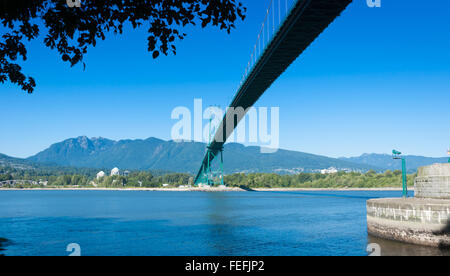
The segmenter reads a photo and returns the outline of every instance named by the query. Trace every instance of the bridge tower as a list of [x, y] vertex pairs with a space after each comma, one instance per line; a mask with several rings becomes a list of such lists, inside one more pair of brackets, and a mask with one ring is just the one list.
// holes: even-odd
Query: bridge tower
[[[207, 150], [207, 154], [208, 160], [206, 164], [202, 165], [201, 173], [195, 184], [196, 186], [203, 185], [213, 186], [218, 185], [224, 185], [223, 162], [223, 147], [219, 149], [215, 149], [208, 145]], [[213, 170], [212, 161], [220, 154], [220, 161], [218, 170]], [[214, 152], [219, 152], [215, 156]]]
[[[195, 183], [196, 186], [203, 185], [213, 186], [218, 185], [224, 185], [223, 162], [223, 144], [219, 147], [214, 147], [212, 143], [212, 139], [211, 138], [214, 133], [214, 130], [211, 130], [211, 124], [212, 120], [210, 118], [209, 131], [209, 143], [206, 150], [207, 162], [202, 164], [201, 172]], [[220, 154], [219, 169], [217, 170], [213, 170], [212, 161]]]

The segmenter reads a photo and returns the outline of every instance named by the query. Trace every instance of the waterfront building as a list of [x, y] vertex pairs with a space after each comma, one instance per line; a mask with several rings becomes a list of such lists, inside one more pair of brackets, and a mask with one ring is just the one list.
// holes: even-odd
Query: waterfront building
[[338, 172], [338, 170], [336, 168], [332, 167], [328, 168], [330, 169], [325, 169], [321, 170], [321, 174], [333, 174]]
[[96, 178], [99, 179], [105, 176], [106, 175], [104, 171], [100, 171], [99, 173], [98, 171]]
[[111, 170], [111, 176], [113, 176], [120, 175], [120, 171], [116, 166], [115, 168]]

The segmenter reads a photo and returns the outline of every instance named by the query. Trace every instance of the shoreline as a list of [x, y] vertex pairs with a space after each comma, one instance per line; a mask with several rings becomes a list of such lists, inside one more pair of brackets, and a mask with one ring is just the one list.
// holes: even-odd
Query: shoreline
[[[237, 187], [223, 188], [154, 188], [81, 188], [72, 187], [68, 188], [0, 188], [0, 191], [152, 191], [175, 192], [245, 192], [248, 191]], [[280, 192], [303, 191], [402, 191], [402, 188], [396, 187], [382, 187], [378, 188], [255, 188], [250, 191], [263, 192], [269, 192], [273, 191]], [[407, 190], [411, 191], [415, 191], [412, 187]]]

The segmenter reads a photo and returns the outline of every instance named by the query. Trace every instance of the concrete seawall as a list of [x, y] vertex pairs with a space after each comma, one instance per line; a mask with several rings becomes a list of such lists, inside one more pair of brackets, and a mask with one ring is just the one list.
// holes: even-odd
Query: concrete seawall
[[375, 199], [367, 201], [367, 221], [368, 233], [374, 236], [387, 239], [423, 245], [445, 248], [450, 248], [450, 164], [436, 164], [419, 168], [417, 177], [415, 181], [415, 197], [406, 199], [402, 198], [395, 198]]
[[420, 198], [431, 198], [450, 199], [450, 164], [434, 164], [434, 165], [418, 168], [418, 175], [415, 180], [415, 197]]
[[368, 232], [372, 235], [382, 238], [435, 247], [447, 248], [450, 247], [450, 200], [428, 199], [419, 199], [415, 198], [405, 199], [393, 198], [391, 199], [375, 199], [367, 201], [367, 220]]

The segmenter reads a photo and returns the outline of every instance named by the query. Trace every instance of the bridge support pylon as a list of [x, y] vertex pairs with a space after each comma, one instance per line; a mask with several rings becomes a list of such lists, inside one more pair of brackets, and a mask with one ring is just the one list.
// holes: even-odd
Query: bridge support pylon
[[[223, 170], [224, 172], [223, 159], [223, 147], [214, 150], [211, 146], [207, 146], [207, 163], [202, 164], [201, 173], [195, 183], [196, 186], [206, 185], [209, 186], [224, 185], [224, 175]], [[220, 161], [218, 170], [213, 170], [212, 161], [220, 154]], [[216, 152], [216, 154], [213, 153]]]

